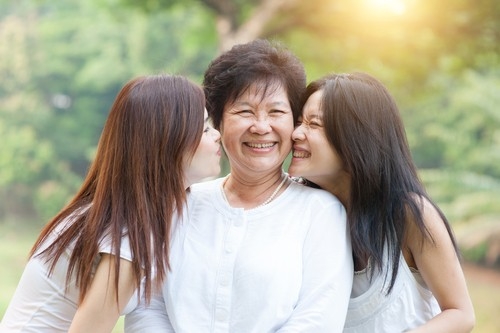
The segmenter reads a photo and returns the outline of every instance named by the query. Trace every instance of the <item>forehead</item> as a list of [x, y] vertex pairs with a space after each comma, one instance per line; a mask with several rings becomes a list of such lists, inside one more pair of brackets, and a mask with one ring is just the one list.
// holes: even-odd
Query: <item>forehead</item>
[[277, 80], [268, 82], [264, 81], [259, 81], [251, 84], [239, 94], [238, 94], [234, 100], [234, 103], [254, 101], [260, 102], [266, 100], [277, 100], [288, 103], [289, 102], [287, 93], [284, 86], [280, 82], [276, 81]]
[[323, 91], [319, 90], [310, 95], [307, 100], [304, 106], [303, 112], [303, 116], [310, 117], [315, 116], [320, 117], [323, 113], [322, 107], [322, 103]]

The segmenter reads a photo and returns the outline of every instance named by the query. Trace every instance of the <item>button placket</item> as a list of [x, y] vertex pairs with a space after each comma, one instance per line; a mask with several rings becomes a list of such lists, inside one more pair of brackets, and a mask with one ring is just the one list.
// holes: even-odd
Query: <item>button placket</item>
[[245, 217], [243, 212], [232, 216], [226, 222], [228, 226], [227, 229], [227, 233], [223, 247], [224, 252], [223, 252], [220, 266], [218, 271], [218, 275], [215, 305], [216, 303], [215, 314], [215, 331], [227, 332], [229, 329], [229, 322], [231, 310], [232, 287], [235, 262], [237, 255], [237, 250], [240, 246], [245, 234]]

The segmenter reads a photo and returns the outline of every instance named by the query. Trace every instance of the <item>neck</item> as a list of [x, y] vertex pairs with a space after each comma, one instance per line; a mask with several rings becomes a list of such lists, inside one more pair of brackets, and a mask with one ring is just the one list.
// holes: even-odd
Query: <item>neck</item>
[[347, 211], [350, 206], [350, 182], [346, 181], [344, 182], [340, 182], [323, 184], [322, 185], [318, 184], [323, 189], [331, 193], [337, 197], [346, 209]]
[[233, 207], [239, 207], [247, 209], [253, 209], [267, 204], [274, 200], [286, 187], [288, 176], [280, 170], [277, 172], [257, 179], [249, 180], [246, 178], [242, 178], [235, 174], [229, 174], [224, 181], [222, 185], [222, 191], [228, 203]]

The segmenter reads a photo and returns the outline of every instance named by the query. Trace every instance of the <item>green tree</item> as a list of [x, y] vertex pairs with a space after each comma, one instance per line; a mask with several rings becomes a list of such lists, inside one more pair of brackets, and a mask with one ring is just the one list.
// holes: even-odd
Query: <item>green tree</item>
[[[0, 133], [5, 142], [0, 151], [2, 167], [0, 171], [0, 215], [7, 211], [32, 211], [47, 215], [58, 208], [78, 186], [88, 167], [109, 108], [118, 90], [132, 76], [163, 71], [188, 75], [199, 82], [206, 66], [217, 53], [237, 43], [260, 37], [282, 40], [303, 60], [310, 81], [327, 72], [362, 70], [377, 76], [391, 89], [401, 107], [416, 160], [433, 191], [442, 201], [453, 205], [461, 192], [457, 187], [463, 177], [450, 175], [474, 175], [471, 179], [498, 180], [497, 141], [498, 134], [495, 130], [495, 93], [498, 89], [500, 2], [493, 0], [444, 0], [436, 2], [401, 0], [402, 8], [374, 8], [372, 0], [265, 0], [147, 0], [139, 2], [130, 0], [55, 1], [41, 0], [10, 1], [0, 0], [0, 74], [7, 79], [0, 82]], [[476, 193], [492, 193], [479, 186]]]
[[2, 17], [0, 35], [1, 75], [10, 79], [0, 82], [0, 132], [5, 142], [0, 153], [2, 158], [0, 202], [2, 201], [0, 215], [32, 212], [45, 219], [60, 209], [79, 185], [87, 170], [110, 106], [121, 86], [133, 76], [166, 72], [183, 74], [199, 79], [205, 65], [217, 50], [209, 34], [194, 34], [191, 30], [201, 31], [204, 12], [194, 9], [172, 11], [161, 17], [121, 8], [105, 7], [100, 2], [41, 1], [4, 4], [10, 14]]
[[[148, 13], [152, 13], [160, 11], [167, 12], [173, 8], [181, 7], [186, 8], [196, 7], [200, 4], [210, 11], [213, 15], [213, 20], [211, 25], [215, 27], [218, 39], [218, 48], [219, 52], [225, 51], [236, 44], [247, 42], [254, 39], [265, 36], [265, 30], [267, 25], [278, 16], [281, 11], [292, 7], [300, 1], [294, 0], [203, 0], [199, 1], [191, 0], [147, 0], [139, 2], [132, 0], [121, 0], [122, 3], [133, 8], [140, 8]], [[105, 2], [108, 0], [101, 0]]]
[[500, 86], [500, 67], [495, 70], [484, 72], [470, 70], [464, 72], [459, 78], [441, 75], [433, 76], [433, 87], [438, 93], [431, 96], [421, 104], [416, 105], [412, 111], [412, 115], [407, 120], [412, 126], [407, 130], [412, 147], [412, 151], [420, 166], [425, 180], [431, 185], [434, 193], [439, 196], [440, 201], [448, 205], [447, 212], [457, 220], [466, 220], [486, 212], [500, 214], [498, 199], [500, 195], [500, 111], [498, 107], [500, 100], [498, 93]]

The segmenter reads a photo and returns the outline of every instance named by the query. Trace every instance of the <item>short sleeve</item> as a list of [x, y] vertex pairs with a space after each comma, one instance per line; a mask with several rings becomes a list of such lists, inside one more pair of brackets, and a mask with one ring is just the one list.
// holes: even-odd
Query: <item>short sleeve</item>
[[[120, 254], [120, 258], [130, 261], [132, 261], [132, 256], [129, 238], [128, 233], [124, 233], [121, 239]], [[112, 246], [112, 241], [111, 236], [108, 232], [103, 237], [99, 243], [99, 253], [104, 253], [109, 254], [116, 255], [115, 251], [113, 251]]]

